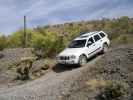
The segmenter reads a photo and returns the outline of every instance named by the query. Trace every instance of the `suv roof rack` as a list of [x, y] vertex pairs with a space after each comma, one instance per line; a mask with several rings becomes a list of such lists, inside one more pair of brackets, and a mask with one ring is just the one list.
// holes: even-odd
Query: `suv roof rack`
[[89, 36], [98, 32], [102, 32], [100, 31], [94, 31], [94, 32], [82, 33], [81, 32], [79, 37], [85, 37]]

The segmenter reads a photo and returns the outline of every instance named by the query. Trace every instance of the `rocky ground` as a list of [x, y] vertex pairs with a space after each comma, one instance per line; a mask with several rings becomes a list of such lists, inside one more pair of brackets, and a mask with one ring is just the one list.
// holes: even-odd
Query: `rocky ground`
[[[31, 48], [16, 48], [14, 49], [6, 49], [0, 52], [0, 88], [5, 87], [11, 87], [15, 85], [22, 84], [27, 82], [26, 80], [24, 81], [16, 80], [16, 77], [17, 79], [19, 73], [17, 71], [19, 67], [22, 69], [27, 66], [26, 63], [22, 63], [25, 62], [22, 60], [26, 59], [30, 61], [32, 61], [31, 69], [30, 67], [29, 70], [30, 80], [28, 81], [38, 78], [48, 72], [47, 70], [50, 66], [54, 66], [52, 65], [50, 65], [55, 63], [54, 62], [53, 60], [49, 59], [37, 59], [37, 56], [35, 54], [33, 49]], [[54, 63], [49, 64], [48, 66], [49, 61]]]
[[[107, 53], [105, 55], [101, 55], [90, 59], [87, 65], [81, 67], [77, 66], [61, 66], [55, 65], [52, 70], [47, 73], [43, 76], [38, 79], [35, 80], [22, 85], [15, 86], [10, 88], [11, 87], [2, 87], [0, 90], [0, 100], [119, 100], [114, 98], [112, 99], [105, 99], [106, 95], [102, 91], [103, 86], [105, 86], [106, 81], [117, 81], [123, 84], [124, 84], [125, 89], [123, 96], [119, 97], [120, 100], [132, 100], [133, 80], [133, 46], [131, 45], [129, 46], [121, 46], [117, 48], [111, 50]], [[127, 93], [125, 93], [126, 90]], [[104, 97], [99, 97], [102, 96]]]
[[6, 49], [0, 52], [0, 78], [1, 76], [0, 81], [0, 87], [7, 86], [7, 84], [13, 84], [12, 81], [16, 76], [15, 70], [12, 68], [12, 69], [10, 68], [16, 64], [21, 62], [21, 58], [26, 57], [32, 57], [36, 56], [31, 52], [33, 50], [29, 48], [24, 49], [20, 48], [15, 48], [17, 49]]

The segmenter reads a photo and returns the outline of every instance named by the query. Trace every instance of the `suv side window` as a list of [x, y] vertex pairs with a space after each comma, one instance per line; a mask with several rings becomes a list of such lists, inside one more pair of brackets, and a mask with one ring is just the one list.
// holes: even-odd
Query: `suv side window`
[[87, 47], [93, 44], [94, 42], [93, 38], [91, 38], [93, 37], [89, 38], [87, 43]]
[[94, 35], [94, 38], [95, 42], [101, 39], [99, 35], [97, 34], [98, 35]]
[[102, 38], [105, 37], [105, 34], [101, 32], [102, 33], [99, 33]]

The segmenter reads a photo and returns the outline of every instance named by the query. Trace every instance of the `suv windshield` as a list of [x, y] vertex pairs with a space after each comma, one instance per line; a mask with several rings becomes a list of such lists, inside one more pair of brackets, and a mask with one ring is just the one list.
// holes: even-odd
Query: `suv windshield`
[[86, 39], [82, 40], [76, 40], [72, 41], [68, 47], [69, 48], [80, 48], [84, 47], [86, 43]]

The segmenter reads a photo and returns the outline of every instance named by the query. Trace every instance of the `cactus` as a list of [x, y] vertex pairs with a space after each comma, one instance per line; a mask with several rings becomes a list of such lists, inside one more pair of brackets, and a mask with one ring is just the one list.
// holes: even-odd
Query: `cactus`
[[18, 74], [17, 79], [23, 80], [27, 80], [30, 79], [30, 75], [28, 74], [30, 74], [30, 70], [32, 66], [33, 62], [35, 59], [36, 58], [30, 57], [26, 57], [22, 58], [20, 63], [19, 63], [17, 67], [19, 68], [17, 68], [17, 72]]

